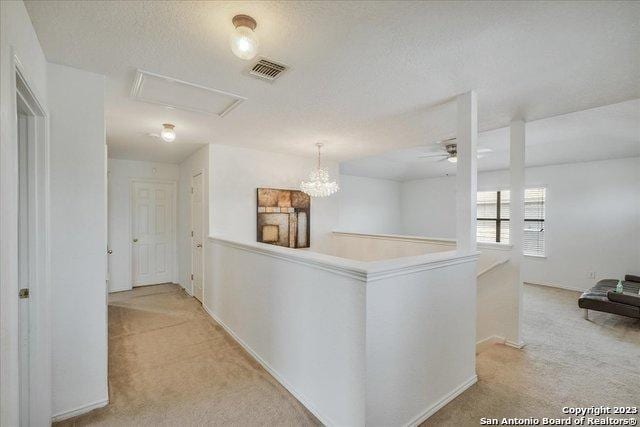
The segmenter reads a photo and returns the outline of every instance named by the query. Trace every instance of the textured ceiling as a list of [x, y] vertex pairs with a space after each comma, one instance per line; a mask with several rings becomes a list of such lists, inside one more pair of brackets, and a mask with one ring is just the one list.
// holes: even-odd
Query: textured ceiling
[[[512, 118], [523, 118], [529, 121], [640, 97], [640, 2], [269, 2], [176, 2], [26, 1], [26, 5], [48, 60], [107, 75], [106, 99], [107, 140], [114, 157], [178, 162], [201, 144], [215, 142], [313, 156], [316, 140], [326, 140], [326, 156], [339, 160], [374, 154], [436, 140], [453, 133], [453, 116], [444, 110], [431, 115], [428, 108], [472, 88], [478, 91], [480, 129], [494, 129], [507, 125]], [[241, 95], [249, 99], [223, 119], [137, 103], [128, 97], [136, 67]], [[261, 41], [260, 54], [292, 66], [274, 85], [246, 76], [247, 62], [234, 57], [228, 46], [228, 37], [233, 28], [230, 18], [239, 13], [251, 14], [258, 22], [256, 32]], [[167, 147], [146, 136], [167, 121], [176, 123], [177, 147]]]
[[[537, 166], [553, 164], [560, 164], [640, 156], [640, 100], [636, 99], [617, 104], [530, 122], [526, 124], [526, 166]], [[436, 161], [439, 159], [418, 159], [421, 154], [438, 151], [438, 146], [432, 143], [387, 152], [379, 155], [350, 160], [341, 163], [341, 173], [352, 175], [403, 181], [455, 174], [456, 166], [446, 161]], [[494, 150], [478, 160], [478, 169], [482, 171], [506, 169], [509, 165], [509, 127], [480, 133], [478, 143], [479, 148], [489, 148]]]

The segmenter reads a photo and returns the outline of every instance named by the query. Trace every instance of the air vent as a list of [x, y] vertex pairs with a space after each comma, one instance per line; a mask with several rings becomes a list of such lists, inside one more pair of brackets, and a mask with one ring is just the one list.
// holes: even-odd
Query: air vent
[[287, 70], [288, 67], [282, 64], [279, 64], [267, 59], [261, 58], [256, 62], [250, 70], [249, 74], [254, 76], [271, 82], [279, 78], [282, 73]]

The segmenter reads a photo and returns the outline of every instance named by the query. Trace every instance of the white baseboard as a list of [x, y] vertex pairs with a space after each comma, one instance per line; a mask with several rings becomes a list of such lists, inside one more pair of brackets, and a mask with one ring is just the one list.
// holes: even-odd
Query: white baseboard
[[587, 290], [585, 289], [581, 289], [564, 286], [555, 284], [543, 283], [523, 282], [524, 284], [537, 286], [541, 286], [560, 289], [578, 292], [584, 292]]
[[493, 335], [481, 340], [476, 343], [476, 354], [480, 353], [484, 351], [492, 345], [497, 344], [506, 344], [506, 338], [501, 336]]
[[446, 395], [440, 400], [425, 410], [419, 415], [406, 425], [412, 427], [419, 425], [427, 419], [470, 387], [477, 382], [477, 375], [474, 375], [452, 391]]
[[518, 349], [522, 349], [526, 345], [525, 342], [521, 341], [517, 342], [509, 340], [506, 340], [504, 344], [507, 346], [512, 347]]
[[89, 412], [96, 409], [106, 406], [109, 402], [108, 398], [103, 400], [102, 400], [79, 407], [75, 409], [66, 411], [53, 416], [52, 418], [52, 422], [56, 422], [61, 421], [81, 415]]
[[329, 418], [321, 414], [317, 408], [309, 402], [307, 398], [293, 388], [293, 386], [287, 382], [281, 374], [280, 374], [263, 359], [247, 344], [239, 337], [235, 334], [233, 330], [220, 319], [203, 303], [202, 306], [205, 311], [241, 346], [272, 376], [284, 387], [325, 426], [339, 425]]

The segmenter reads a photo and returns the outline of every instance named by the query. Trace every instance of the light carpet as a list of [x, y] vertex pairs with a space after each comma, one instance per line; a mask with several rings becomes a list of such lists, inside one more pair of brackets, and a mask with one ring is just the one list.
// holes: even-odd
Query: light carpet
[[106, 426], [309, 426], [320, 424], [316, 418], [256, 362], [218, 325], [204, 311], [199, 302], [184, 292], [178, 285], [167, 284], [138, 288], [109, 295], [109, 384], [110, 404], [106, 407], [57, 424], [67, 426], [99, 425]]
[[427, 420], [421, 426], [478, 426], [482, 417], [491, 418], [535, 417], [566, 418], [562, 411], [562, 407], [617, 406], [640, 406], [640, 320], [590, 311], [590, 320], [585, 320], [581, 309], [577, 307], [578, 292], [525, 284], [524, 295], [523, 335], [526, 346], [520, 350], [500, 345], [491, 346], [477, 357], [478, 382]]
[[[110, 295], [109, 308], [109, 364], [110, 406], [57, 425], [166, 426], [293, 426], [317, 425], [318, 421], [291, 395], [265, 371], [203, 311], [199, 303], [175, 285], [158, 285]], [[528, 285], [525, 289], [524, 336], [527, 346], [521, 350], [499, 345], [491, 346], [477, 357], [478, 382], [426, 421], [422, 426], [478, 426], [482, 417], [567, 417], [560, 412], [563, 406], [634, 406], [640, 404], [640, 321], [603, 313], [591, 312], [589, 321], [583, 319], [582, 312], [577, 306], [578, 292]]]

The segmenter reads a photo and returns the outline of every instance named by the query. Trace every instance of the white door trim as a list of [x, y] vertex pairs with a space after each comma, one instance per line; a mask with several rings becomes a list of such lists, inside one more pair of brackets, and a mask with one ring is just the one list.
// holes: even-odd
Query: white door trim
[[[193, 230], [193, 218], [194, 212], [192, 211], [193, 205], [193, 192], [192, 192], [195, 176], [202, 175], [202, 209], [200, 215], [202, 216], [201, 223], [203, 236], [202, 237], [202, 258], [201, 262], [202, 268], [202, 280], [203, 300], [204, 298], [205, 279], [204, 270], [204, 254], [207, 237], [205, 231], [205, 203], [206, 179], [205, 171], [202, 167], [201, 169], [192, 170], [190, 180], [189, 214], [190, 235]], [[190, 276], [194, 271], [194, 263], [193, 254], [194, 236], [191, 234], [190, 241], [189, 255], [190, 259]], [[194, 291], [193, 280], [192, 277], [189, 281], [190, 285], [190, 294], [194, 297]]]
[[129, 242], [129, 282], [132, 290], [134, 286], [134, 277], [133, 264], [134, 250], [132, 241], [133, 237], [133, 228], [132, 219], [135, 207], [134, 204], [134, 183], [146, 183], [167, 184], [172, 186], [172, 214], [173, 220], [171, 237], [172, 269], [172, 281], [178, 284], [177, 277], [178, 272], [177, 249], [177, 236], [176, 231], [178, 223], [177, 218], [177, 181], [173, 180], [156, 179], [152, 178], [129, 178], [129, 197], [130, 211], [128, 216]]
[[30, 324], [29, 343], [29, 423], [33, 425], [49, 425], [51, 417], [51, 332], [50, 309], [49, 168], [49, 114], [40, 101], [41, 97], [34, 92], [32, 81], [16, 53], [14, 47], [9, 47], [9, 81], [6, 104], [6, 113], [3, 117], [0, 150], [0, 203], [4, 212], [0, 219], [0, 322], [3, 326], [0, 338], [0, 425], [23, 425], [28, 420], [20, 421], [19, 374], [20, 361], [18, 343], [19, 339], [18, 258], [18, 236], [17, 232], [18, 216], [18, 163], [17, 94], [25, 101], [33, 117], [28, 140], [28, 170], [30, 182], [29, 197], [31, 217], [29, 221], [32, 249], [28, 258], [30, 296], [29, 301], [29, 320]]

